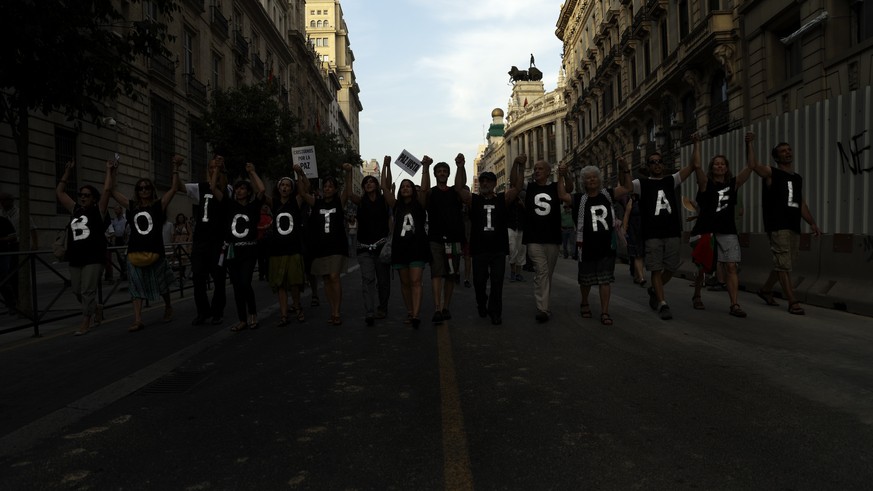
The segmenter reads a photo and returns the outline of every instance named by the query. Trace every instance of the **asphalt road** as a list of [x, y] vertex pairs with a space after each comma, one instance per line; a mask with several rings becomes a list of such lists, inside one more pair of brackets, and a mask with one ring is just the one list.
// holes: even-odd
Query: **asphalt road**
[[[612, 298], [613, 327], [600, 325], [595, 291], [593, 319], [580, 319], [574, 262], [560, 260], [553, 288], [553, 320], [545, 325], [534, 322], [533, 281], [506, 284], [502, 327], [477, 317], [472, 290], [458, 286], [451, 308], [453, 319], [438, 327], [424, 321], [419, 331], [405, 326], [398, 279], [393, 280], [390, 317], [369, 328], [363, 324], [358, 273], [353, 270], [344, 281], [344, 325], [330, 327], [323, 292], [321, 307], [307, 309], [308, 322], [276, 328], [275, 298], [264, 283], [256, 282], [262, 328], [233, 334], [225, 326], [191, 327], [191, 299], [176, 303], [176, 320], [160, 325], [161, 309], [147, 313], [147, 329], [129, 335], [130, 316], [124, 309], [89, 336], [70, 337], [76, 322], [44, 329], [44, 338], [0, 337], [0, 489], [520, 489], [870, 489], [873, 476], [873, 326], [872, 319], [808, 306], [803, 317], [766, 305], [752, 294], [740, 293], [748, 319], [729, 317], [727, 293], [705, 292], [706, 311], [692, 310], [689, 281], [677, 278], [666, 287], [675, 318], [662, 322], [648, 306], [646, 292], [633, 284], [620, 264]], [[431, 317], [430, 285], [427, 281], [422, 317]]]

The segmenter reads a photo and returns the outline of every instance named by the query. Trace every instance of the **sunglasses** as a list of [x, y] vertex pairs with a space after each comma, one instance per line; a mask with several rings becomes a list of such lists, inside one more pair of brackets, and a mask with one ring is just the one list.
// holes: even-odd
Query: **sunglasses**
[[647, 161], [649, 165], [661, 164], [664, 162], [660, 159], [651, 159]]
[[86, 197], [90, 197], [94, 196], [90, 193], [78, 193], [78, 197], [82, 198]]

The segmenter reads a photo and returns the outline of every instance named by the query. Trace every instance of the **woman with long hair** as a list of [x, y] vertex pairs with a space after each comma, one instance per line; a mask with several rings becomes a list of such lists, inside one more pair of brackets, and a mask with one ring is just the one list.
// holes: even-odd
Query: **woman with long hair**
[[135, 184], [133, 197], [129, 198], [114, 188], [117, 167], [112, 168], [111, 173], [113, 177], [111, 191], [114, 199], [127, 210], [127, 221], [130, 227], [130, 234], [128, 244], [128, 259], [127, 263], [130, 294], [134, 308], [134, 321], [127, 331], [134, 332], [144, 329], [145, 325], [142, 320], [142, 305], [144, 300], [154, 301], [162, 297], [165, 305], [163, 321], [168, 322], [172, 320], [173, 314], [169, 292], [174, 276], [165, 258], [165, 249], [162, 236], [162, 225], [166, 220], [166, 209], [177, 192], [180, 167], [184, 160], [181, 156], [175, 155], [172, 159], [172, 183], [168, 191], [158, 198], [153, 182], [147, 178], [141, 178]]
[[338, 181], [333, 175], [323, 179], [322, 198], [315, 198], [307, 189], [301, 190], [303, 199], [312, 207], [309, 219], [309, 232], [314, 247], [311, 274], [323, 277], [325, 294], [330, 305], [331, 311], [328, 323], [332, 325], [342, 325], [341, 315], [342, 295], [341, 274], [347, 270], [348, 262], [348, 242], [345, 227], [344, 209], [347, 198], [346, 193], [340, 194]]
[[[390, 167], [391, 158], [385, 155], [381, 175], [381, 183], [373, 176], [365, 176], [361, 181], [362, 197], [351, 191], [351, 185], [345, 186], [343, 191], [351, 202], [357, 205], [357, 258], [361, 271], [361, 282], [365, 313], [365, 324], [372, 327], [377, 319], [384, 319], [387, 314], [387, 306], [390, 294], [390, 264], [380, 261], [380, 254], [389, 237], [389, 208], [383, 192], [385, 176], [385, 168]], [[350, 183], [352, 178], [352, 165], [344, 164], [347, 182]]]
[[264, 186], [252, 163], [246, 163], [245, 170], [250, 180], [238, 180], [233, 185], [233, 196], [229, 199], [224, 200], [229, 221], [226, 238], [228, 245], [226, 256], [227, 266], [234, 292], [234, 298], [239, 321], [230, 328], [235, 332], [247, 329], [255, 329], [259, 327], [255, 295], [252, 286], [252, 278], [258, 257], [257, 238], [257, 227], [264, 202]]
[[392, 237], [391, 260], [393, 269], [397, 270], [400, 276], [402, 296], [407, 310], [407, 323], [417, 330], [420, 324], [420, 310], [422, 298], [422, 276], [424, 268], [431, 258], [430, 246], [425, 228], [426, 216], [423, 199], [416, 190], [414, 183], [408, 179], [402, 180], [397, 191], [397, 198], [390, 190], [391, 177], [390, 161], [384, 168], [383, 190], [388, 206], [394, 209], [394, 228]]
[[[736, 317], [743, 318], [747, 316], [738, 303], [738, 264], [742, 258], [735, 218], [738, 189], [744, 185], [752, 174], [752, 167], [746, 166], [734, 177], [731, 172], [728, 160], [724, 155], [716, 155], [710, 160], [708, 171], [704, 173], [699, 163], [695, 169], [698, 187], [697, 202], [699, 208], [698, 223], [695, 227], [700, 233], [710, 233], [713, 239], [717, 263], [724, 266], [725, 280], [730, 301], [729, 314]], [[702, 309], [703, 305], [700, 297], [703, 281], [703, 275], [699, 274], [695, 282], [695, 292], [692, 300], [695, 308]], [[700, 138], [696, 133], [693, 137], [696, 143]]]
[[56, 195], [59, 203], [71, 213], [70, 227], [67, 233], [67, 256], [73, 292], [82, 305], [82, 318], [79, 328], [74, 335], [85, 335], [91, 330], [91, 321], [97, 310], [97, 288], [105, 260], [107, 244], [103, 234], [107, 226], [107, 210], [111, 185], [111, 170], [115, 162], [108, 160], [104, 184], [104, 191], [102, 195], [93, 185], [80, 185], [77, 195], [78, 200], [73, 200], [65, 191], [66, 184], [75, 165], [75, 161], [68, 161], [65, 166], [64, 174], [56, 187]]
[[[305, 281], [304, 264], [302, 253], [302, 231], [303, 215], [301, 209], [302, 197], [300, 192], [295, 192], [295, 182], [289, 177], [283, 177], [278, 180], [271, 197], [267, 197], [266, 202], [271, 208], [273, 219], [271, 227], [271, 236], [268, 240], [269, 268], [268, 280], [273, 292], [278, 294], [280, 317], [279, 326], [285, 326], [289, 323], [288, 316], [288, 295], [290, 291], [292, 302], [291, 310], [299, 323], [305, 321], [300, 295]], [[309, 188], [308, 180], [298, 164], [292, 167], [298, 178], [298, 187], [302, 189]]]

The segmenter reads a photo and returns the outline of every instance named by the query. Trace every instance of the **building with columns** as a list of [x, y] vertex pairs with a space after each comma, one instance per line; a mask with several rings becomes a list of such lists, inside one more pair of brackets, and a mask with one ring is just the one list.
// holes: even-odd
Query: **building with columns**
[[[553, 165], [553, 171], [564, 160], [567, 149], [566, 136], [567, 132], [566, 115], [566, 104], [564, 96], [564, 76], [559, 72], [557, 88], [553, 91], [546, 93], [542, 81], [518, 81], [514, 83], [506, 117], [506, 123], [503, 137], [504, 153], [504, 167], [510, 165], [519, 154], [528, 154], [527, 175], [532, 172], [533, 163], [542, 159]], [[511, 169], [505, 169], [506, 179]]]

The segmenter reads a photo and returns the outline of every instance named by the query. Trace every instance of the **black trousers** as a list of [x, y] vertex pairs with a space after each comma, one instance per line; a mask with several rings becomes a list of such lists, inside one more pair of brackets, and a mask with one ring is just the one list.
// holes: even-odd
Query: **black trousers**
[[[225, 286], [227, 274], [225, 267], [218, 264], [222, 243], [216, 244], [195, 244], [191, 256], [192, 275], [195, 305], [198, 317], [208, 317], [219, 318], [223, 317], [226, 304], [226, 290]], [[208, 281], [211, 276], [213, 283], [213, 297], [211, 303], [208, 296]]]
[[247, 322], [246, 313], [253, 315], [257, 313], [255, 297], [252, 285], [252, 278], [257, 261], [258, 255], [256, 246], [244, 246], [236, 248], [234, 258], [227, 261], [227, 266], [234, 292], [234, 297], [238, 318], [240, 322]]
[[[473, 278], [477, 307], [485, 307], [492, 317], [502, 315], [502, 298], [503, 284], [505, 272], [506, 254], [501, 252], [498, 253], [483, 253], [472, 256]], [[486, 287], [490, 278], [490, 296], [486, 291]]]

